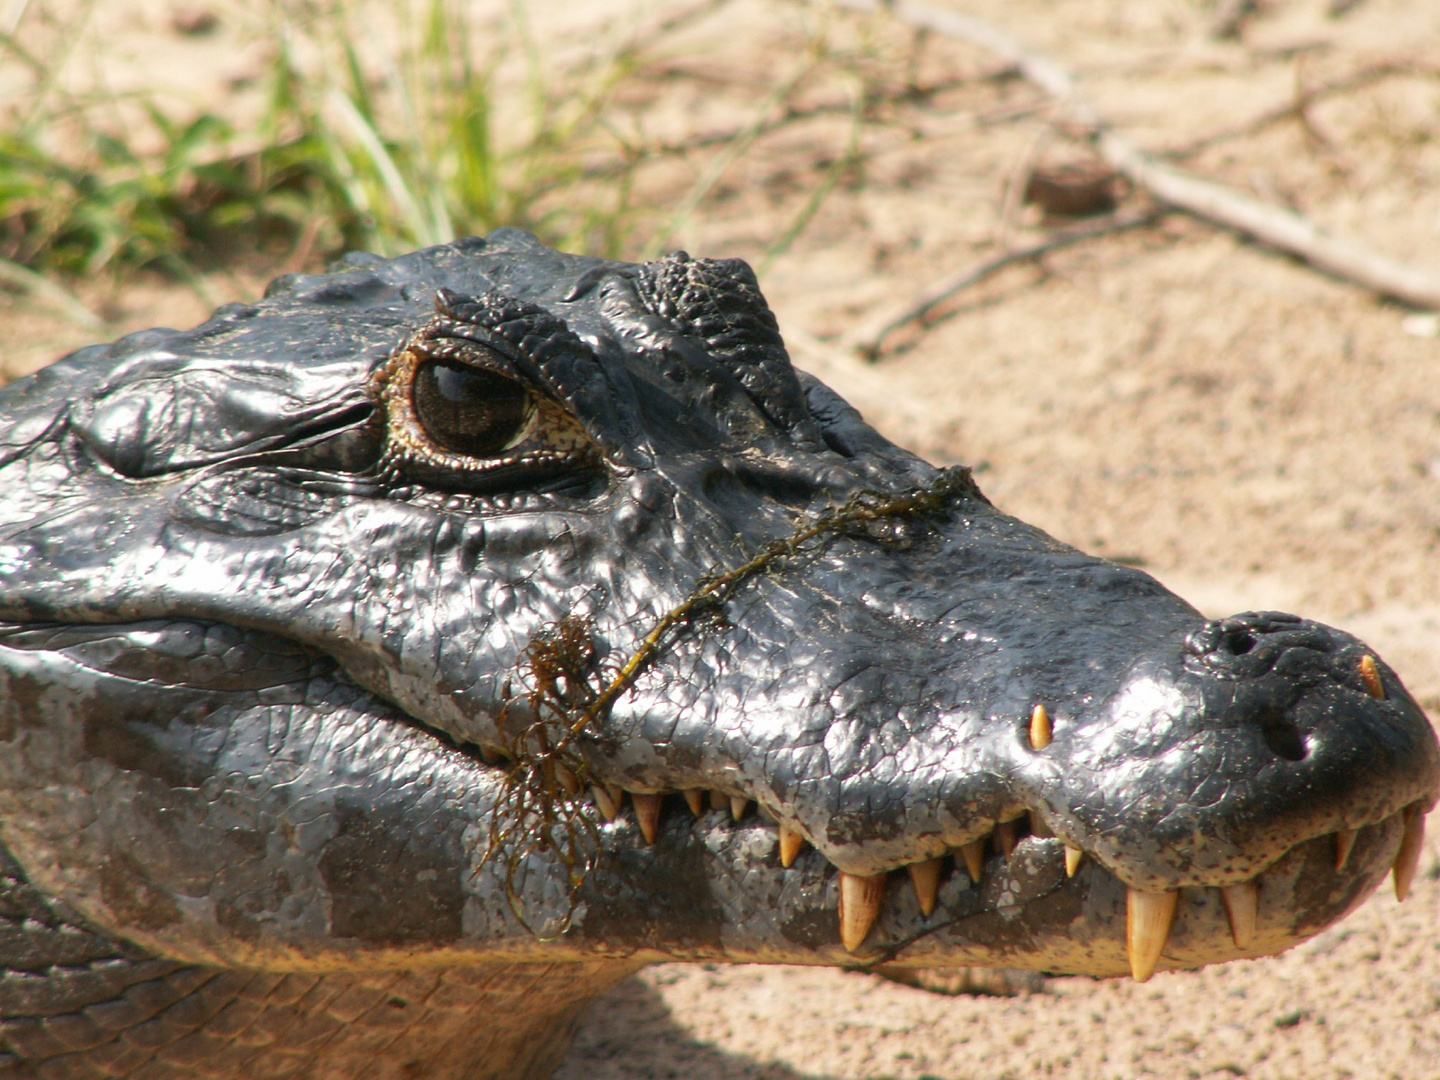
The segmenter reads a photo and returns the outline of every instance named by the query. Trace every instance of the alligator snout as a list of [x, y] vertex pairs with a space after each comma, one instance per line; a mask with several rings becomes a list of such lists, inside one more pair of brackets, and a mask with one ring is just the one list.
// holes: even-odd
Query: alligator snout
[[1383, 821], [1418, 801], [1431, 802], [1439, 771], [1433, 737], [1419, 706], [1365, 645], [1347, 634], [1295, 616], [1266, 612], [1207, 622], [1185, 635], [1178, 657], [1163, 643], [1134, 663], [1126, 679], [1106, 703], [1056, 728], [1054, 753], [1065, 761], [1066, 776], [1041, 784], [1054, 800], [1051, 817], [1073, 823], [1085, 845], [1093, 843], [1115, 872], [1133, 886], [1152, 890], [1250, 880], [1297, 843]]
[[[686, 722], [665, 721], [671, 764], [621, 766], [624, 780], [601, 801], [607, 817], [615, 817], [624, 786], [647, 842], [664, 847], [662, 794], [681, 789], [698, 815], [706, 786], [738, 821], [752, 799], [775, 821], [779, 864], [787, 874], [808, 841], [835, 868], [841, 942], [851, 952], [928, 934], [982, 897], [1030, 929], [1029, 963], [1104, 973], [1122, 964], [1143, 980], [1162, 963], [1179, 966], [1282, 951], [1348, 910], [1393, 866], [1398, 895], [1408, 891], [1440, 770], [1431, 727], [1397, 678], [1358, 639], [1317, 623], [1269, 611], [1205, 622], [1146, 576], [1034, 542], [982, 557], [973, 538], [998, 518], [979, 506], [925, 543], [865, 553], [863, 564], [835, 545], [831, 559], [781, 569], [762, 586], [781, 615], [808, 591], [829, 596], [838, 577], [864, 598], [866, 614], [803, 659], [768, 645], [770, 693], [749, 700], [730, 738], [746, 747], [732, 755], [706, 734], [688, 747], [689, 769], [673, 769], [688, 741]], [[915, 580], [956, 574], [963, 566], [963, 591], [917, 590]], [[741, 646], [743, 627], [733, 623], [695, 644]], [[1027, 558], [1048, 566], [1043, 589], [1016, 570]], [[908, 873], [918, 909], [909, 912], [892, 882]], [[1120, 957], [1103, 927], [1120, 919]], [[743, 609], [752, 627], [766, 608], [751, 602]], [[1017, 578], [1026, 586], [1020, 606], [1011, 599]]]
[[[1419, 858], [1425, 812], [1432, 806], [1439, 767], [1429, 724], [1405, 689], [1364, 644], [1347, 634], [1289, 614], [1260, 612], [1207, 622], [1186, 634], [1177, 655], [1162, 641], [1135, 663], [1111, 700], [1045, 732], [1043, 755], [1054, 772], [1037, 785], [1045, 821], [1072, 851], [1089, 853], [1128, 886], [1130, 963], [1138, 978], [1149, 974], [1165, 948], [1182, 892], [1219, 890], [1236, 945], [1249, 947], [1255, 939], [1259, 898], [1276, 866], [1286, 867], [1269, 886], [1326, 891], [1345, 867], [1361, 830], [1374, 830], [1371, 859], [1393, 861], [1396, 894], [1407, 894]], [[1318, 849], [1324, 854], [1304, 856], [1321, 870], [1295, 874], [1296, 853]]]
[[[1286, 676], [1303, 677], [1333, 667], [1332, 661], [1357, 652], [1365, 654], [1364, 646], [1353, 637], [1313, 621], [1281, 612], [1249, 612], [1208, 622], [1185, 637], [1184, 649], [1189, 669], [1227, 679], [1257, 678], [1274, 671]], [[1374, 674], [1361, 678], [1358, 667], [1346, 667], [1347, 680], [1383, 700], [1385, 692], [1375, 692]], [[1373, 656], [1369, 670], [1374, 670]]]
[[[1308, 690], [1333, 684], [1377, 701], [1387, 700], [1388, 694], [1377, 658], [1359, 640], [1321, 624], [1282, 612], [1252, 612], [1209, 622], [1185, 638], [1186, 668], [1202, 678], [1209, 677], [1205, 702], [1207, 711], [1224, 721], [1257, 729], [1272, 752], [1288, 761], [1301, 761], [1309, 754], [1329, 714], [1310, 708], [1297, 709]], [[1362, 724], [1371, 718], [1383, 725], [1385, 712], [1356, 699], [1355, 720]]]

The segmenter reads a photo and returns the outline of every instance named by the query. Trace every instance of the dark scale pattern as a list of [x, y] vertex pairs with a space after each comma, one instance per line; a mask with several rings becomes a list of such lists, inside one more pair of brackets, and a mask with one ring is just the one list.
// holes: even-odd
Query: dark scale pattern
[[[29, 884], [13, 858], [0, 847], [0, 994], [0, 1054], [11, 1056], [13, 1070], [21, 1059], [39, 1063], [108, 1054], [122, 1031], [144, 1025], [205, 983], [215, 974], [168, 961], [150, 959], [133, 947], [117, 944]], [[69, 1073], [53, 1063], [34, 1075], [79, 1077], [93, 1074], [78, 1067]]]
[[694, 259], [684, 252], [679, 252], [643, 266], [634, 278], [637, 292], [648, 309], [671, 322], [679, 331], [703, 341], [709, 354], [729, 369], [774, 423], [788, 430], [798, 446], [816, 450], [821, 442], [787, 355], [776, 320], [764, 300], [751, 268], [739, 259]]

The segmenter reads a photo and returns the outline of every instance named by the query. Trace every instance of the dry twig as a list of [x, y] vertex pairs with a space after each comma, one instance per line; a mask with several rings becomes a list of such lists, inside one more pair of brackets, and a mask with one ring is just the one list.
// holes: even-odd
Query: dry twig
[[1435, 69], [1386, 61], [1362, 68], [1334, 81], [1300, 89], [1289, 102], [1268, 109], [1242, 122], [1194, 139], [1164, 152], [1161, 156], [1171, 162], [1189, 159], [1223, 142], [1256, 134], [1268, 127], [1294, 120], [1305, 123], [1310, 107], [1338, 94], [1346, 93], [1383, 80], [1404, 75], [1417, 75], [1434, 78], [1440, 75]]
[[1163, 210], [1150, 208], [1143, 211], [1122, 213], [1053, 232], [1042, 239], [1027, 245], [1007, 250], [981, 260], [943, 280], [899, 310], [884, 314], [849, 338], [841, 348], [870, 362], [879, 360], [886, 340], [897, 331], [910, 324], [925, 321], [937, 307], [955, 295], [1005, 268], [1096, 237], [1151, 224], [1164, 214]]
[[1016, 220], [1024, 202], [1030, 179], [1048, 147], [1055, 137], [1056, 130], [1053, 124], [1043, 122], [1028, 142], [1007, 180], [1001, 207], [998, 239], [1001, 247], [1007, 249], [1011, 247], [1010, 237]]
[[1259, 12], [1259, 3], [1255, 0], [1220, 0], [1209, 35], [1216, 40], [1240, 40], [1246, 23]]
[[1440, 309], [1440, 276], [1415, 269], [1351, 241], [1333, 236], [1305, 217], [1281, 207], [1263, 204], [1226, 186], [1164, 164], [1117, 133], [1079, 93], [1074, 79], [1065, 68], [983, 21], [905, 0], [885, 4], [875, 0], [834, 0], [839, 6], [862, 12], [886, 11], [910, 26], [923, 27], [988, 50], [1016, 66], [1024, 77], [1054, 98], [1070, 124], [1088, 133], [1101, 157], [1160, 202], [1244, 234], [1268, 246], [1307, 261], [1316, 268], [1390, 298], [1424, 309]]

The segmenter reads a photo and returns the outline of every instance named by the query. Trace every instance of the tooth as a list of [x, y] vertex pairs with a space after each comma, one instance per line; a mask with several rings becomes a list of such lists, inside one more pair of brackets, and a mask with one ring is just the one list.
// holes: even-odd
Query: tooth
[[1425, 826], [1425, 812], [1413, 804], [1404, 811], [1405, 829], [1393, 866], [1394, 888], [1397, 901], [1404, 901], [1409, 893], [1416, 873], [1422, 852]]
[[729, 807], [733, 821], [738, 822], [744, 817], [748, 808], [749, 802], [747, 798], [740, 796], [731, 796], [729, 800]]
[[978, 884], [983, 874], [985, 855], [986, 838], [982, 837], [961, 846], [959, 851], [966, 869], [972, 881]]
[[1029, 736], [1031, 746], [1035, 750], [1042, 750], [1049, 746], [1053, 738], [1053, 725], [1044, 704], [1036, 704], [1033, 708], [1030, 721]]
[[501, 762], [505, 756], [499, 748], [482, 744], [479, 747], [479, 752], [483, 761], [488, 764], [495, 764]]
[[1084, 854], [1084, 850], [1065, 844], [1065, 861], [1067, 878], [1075, 876], [1082, 862]]
[[1133, 977], [1138, 982], [1145, 982], [1152, 976], [1167, 942], [1178, 902], [1179, 891], [1149, 892], [1129, 888], [1127, 902], [1127, 950]]
[[602, 818], [607, 822], [614, 821], [619, 812], [619, 806], [604, 786], [596, 783], [592, 788], [592, 793]]
[[885, 895], [887, 875], [861, 876], [839, 871], [839, 915], [841, 940], [846, 950], [853, 953], [863, 944], [879, 914]]
[[698, 789], [685, 789], [682, 793], [685, 800], [694, 816], [698, 818], [704, 813], [704, 794], [702, 790]]
[[1382, 700], [1386, 699], [1386, 692], [1375, 659], [1372, 655], [1367, 654], [1360, 660], [1360, 671], [1366, 688], [1373, 698]]
[[605, 783], [605, 787], [612, 800], [616, 804], [618, 814], [619, 808], [623, 807], [626, 793], [620, 785], [612, 783]]
[[728, 804], [728, 798], [721, 792], [713, 789], [709, 791], [709, 802], [711, 810], [722, 810], [727, 808]]
[[1028, 818], [1030, 835], [1039, 838], [1050, 838], [1056, 836], [1040, 813], [1036, 811], [1029, 811]]
[[1335, 868], [1337, 872], [1343, 870], [1352, 850], [1359, 830], [1341, 827], [1334, 835], [1335, 857]]
[[779, 847], [780, 859], [783, 867], [788, 868], [792, 866], [799, 855], [806, 845], [806, 841], [803, 835], [783, 822], [779, 826]]
[[1238, 948], [1248, 949], [1253, 941], [1257, 919], [1258, 897], [1258, 886], [1254, 880], [1220, 888], [1221, 894], [1229, 919], [1233, 941]]
[[977, 884], [985, 872], [985, 836], [965, 844], [960, 844], [960, 860], [965, 866], [965, 871]]
[[555, 762], [554, 767], [554, 774], [556, 779], [567, 794], [574, 796], [580, 792], [581, 788], [579, 779], [573, 771], [561, 762]]
[[910, 877], [922, 914], [929, 918], [935, 908], [943, 862], [942, 858], [933, 858], [925, 861], [909, 864], [908, 869]]
[[1017, 822], [1013, 821], [997, 823], [995, 834], [1006, 860], [1008, 861], [1019, 839], [1019, 831]]
[[663, 798], [660, 794], [637, 793], [631, 792], [630, 797], [635, 810], [635, 816], [647, 844], [653, 845], [657, 836]]

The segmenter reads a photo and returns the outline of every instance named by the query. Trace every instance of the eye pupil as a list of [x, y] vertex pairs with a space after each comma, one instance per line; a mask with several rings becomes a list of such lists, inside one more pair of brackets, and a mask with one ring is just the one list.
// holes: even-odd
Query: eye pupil
[[413, 397], [417, 418], [428, 436], [443, 448], [454, 453], [475, 456], [492, 456], [509, 447], [524, 428], [530, 412], [530, 396], [524, 387], [511, 378], [444, 360], [432, 359], [423, 363], [415, 375]]

